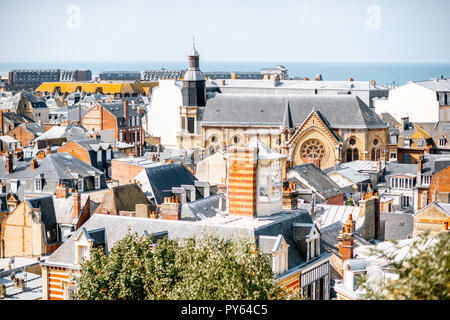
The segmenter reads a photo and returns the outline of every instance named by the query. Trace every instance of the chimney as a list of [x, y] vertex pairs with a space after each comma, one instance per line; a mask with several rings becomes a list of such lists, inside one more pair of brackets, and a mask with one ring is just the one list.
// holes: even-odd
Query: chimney
[[254, 217], [256, 214], [256, 209], [257, 195], [256, 191], [257, 183], [257, 149], [255, 148], [233, 146], [229, 148], [227, 165], [228, 169], [228, 207], [230, 215], [236, 215]]
[[210, 185], [208, 182], [204, 181], [200, 181], [196, 180], [195, 182], [194, 180], [194, 185], [200, 193], [204, 199], [210, 196]]
[[378, 160], [376, 162], [376, 170], [378, 174], [381, 170], [381, 162], [382, 161]]
[[196, 189], [194, 185], [180, 185], [181, 188], [184, 188], [186, 194], [187, 202], [191, 202], [196, 200]]
[[[338, 238], [338, 251], [341, 256], [342, 260], [342, 264], [343, 264], [345, 260], [353, 258], [354, 242], [354, 237], [353, 232], [354, 222], [351, 215], [349, 215], [348, 219], [343, 228]], [[341, 272], [343, 277], [342, 265], [341, 266]]]
[[145, 218], [149, 218], [150, 216], [150, 210], [151, 212], [150, 204], [136, 204], [135, 207], [135, 216], [138, 217]]
[[160, 210], [162, 219], [171, 220], [181, 220], [181, 205], [178, 198], [179, 197], [173, 196], [169, 197], [164, 197], [164, 201], [165, 202], [160, 205]]
[[5, 155], [5, 169], [8, 174], [13, 172], [14, 171], [13, 166], [13, 154], [10, 153], [8, 149], [7, 148]]
[[34, 157], [31, 162], [31, 171], [35, 170], [38, 166], [38, 163], [36, 159]]
[[177, 198], [180, 203], [181, 207], [182, 206], [187, 202], [187, 198], [186, 191], [183, 187], [172, 187], [171, 191], [173, 195]]
[[56, 193], [55, 191], [56, 198], [60, 198], [63, 199], [67, 198], [68, 190], [68, 188], [67, 188], [61, 184], [58, 184], [57, 188], [56, 189]]
[[129, 103], [127, 99], [125, 99], [124, 102], [124, 113], [123, 115], [126, 120], [128, 117], [128, 105]]
[[47, 154], [52, 154], [52, 151], [50, 146], [48, 144], [46, 151], [47, 149]]
[[298, 209], [298, 204], [297, 206], [298, 201], [299, 191], [295, 190], [295, 184], [292, 180], [287, 188], [283, 188], [282, 199], [282, 209], [287, 210], [294, 210]]
[[223, 178], [221, 178], [221, 182], [217, 184], [217, 193], [219, 194], [221, 193], [226, 194], [227, 192], [227, 186], [225, 182], [225, 179]]
[[405, 117], [401, 118], [401, 131], [403, 131], [407, 129], [407, 125], [409, 122], [409, 117]]
[[74, 219], [78, 219], [80, 214], [81, 206], [81, 194], [78, 192], [77, 188], [73, 194], [73, 217]]
[[375, 80], [371, 80], [370, 84], [371, 84], [372, 87], [375, 87], [376, 85], [376, 81]]
[[421, 179], [421, 175], [423, 168], [424, 156], [422, 155], [420, 155], [418, 160], [417, 167], [417, 185], [421, 185], [422, 183]]
[[363, 238], [367, 240], [376, 239], [380, 239], [380, 203], [378, 195], [367, 196], [364, 200], [359, 200], [359, 217], [364, 218], [364, 222], [362, 227], [360, 233]]

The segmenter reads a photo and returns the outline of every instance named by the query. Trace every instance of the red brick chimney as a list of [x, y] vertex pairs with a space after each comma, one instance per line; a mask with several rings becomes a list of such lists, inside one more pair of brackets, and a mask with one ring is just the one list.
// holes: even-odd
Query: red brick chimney
[[[339, 241], [338, 249], [340, 256], [341, 254], [342, 260], [342, 265], [346, 259], [353, 259], [354, 239], [353, 231], [355, 223], [352, 219], [352, 215], [349, 215], [349, 217], [341, 232], [341, 233], [338, 237], [338, 243]], [[343, 272], [342, 267], [341, 265], [341, 272]]]
[[78, 219], [80, 214], [81, 206], [81, 196], [77, 189], [73, 194], [73, 217], [74, 219]]
[[34, 157], [31, 162], [31, 171], [32, 171], [38, 167], [38, 163], [36, 159]]
[[162, 219], [173, 220], [181, 220], [181, 205], [179, 200], [177, 196], [173, 196], [171, 197], [166, 197], [165, 196], [164, 201], [165, 202], [160, 205], [160, 210]]
[[128, 101], [126, 98], [124, 101], [124, 113], [123, 115], [126, 120], [128, 119]]
[[56, 189], [56, 193], [55, 191], [56, 198], [60, 198], [64, 199], [67, 198], [68, 190], [69, 189], [65, 187], [61, 184], [58, 184], [57, 188]]

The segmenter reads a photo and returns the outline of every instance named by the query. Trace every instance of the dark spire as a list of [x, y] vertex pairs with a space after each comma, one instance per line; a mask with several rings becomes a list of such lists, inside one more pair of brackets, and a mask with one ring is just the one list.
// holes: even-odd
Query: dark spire
[[283, 122], [283, 128], [295, 129], [294, 128], [291, 114], [290, 107], [288, 97], [286, 97], [286, 103], [284, 115]]

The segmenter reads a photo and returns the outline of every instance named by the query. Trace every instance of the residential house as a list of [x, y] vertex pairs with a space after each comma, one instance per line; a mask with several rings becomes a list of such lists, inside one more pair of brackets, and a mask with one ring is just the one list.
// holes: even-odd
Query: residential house
[[413, 81], [389, 91], [389, 95], [388, 99], [382, 99], [374, 100], [375, 111], [379, 114], [385, 112], [389, 112], [399, 123], [403, 117], [408, 117], [413, 123], [420, 122], [435, 123], [439, 121], [450, 121], [450, 79], [445, 79], [434, 79], [423, 81]]
[[20, 141], [21, 141], [22, 148], [23, 147], [31, 146], [32, 145], [32, 141], [34, 140], [45, 132], [44, 128], [40, 125], [36, 123], [24, 123], [26, 124], [21, 124], [16, 127], [11, 131], [8, 134], [12, 137]]
[[4, 136], [0, 136], [0, 149], [3, 153], [7, 151], [7, 150], [12, 153], [21, 148], [21, 142], [12, 137], [8, 135], [2, 135]]
[[308, 164], [299, 165], [292, 167], [287, 173], [287, 178], [292, 178], [294, 177], [301, 182], [303, 186], [315, 193], [317, 202], [325, 202], [329, 204], [335, 204], [339, 205], [344, 203], [345, 197], [345, 192], [329, 177], [318, 167], [313, 163], [306, 163]]
[[100, 132], [104, 130], [114, 130], [114, 135], [117, 142], [124, 142], [133, 145], [137, 156], [142, 156], [143, 152], [142, 148], [143, 144], [143, 132], [140, 115], [136, 110], [129, 105], [129, 100], [125, 99], [123, 102], [105, 103], [99, 103], [83, 116], [81, 124], [90, 132]]
[[416, 237], [422, 233], [426, 231], [430, 232], [432, 235], [437, 233], [443, 230], [444, 222], [449, 221], [450, 215], [450, 203], [443, 203], [436, 201], [434, 201], [418, 211], [413, 216], [414, 222], [414, 226], [413, 235]]
[[42, 159], [37, 160], [34, 158], [28, 161], [25, 160], [13, 159], [12, 154], [7, 155], [5, 159], [0, 159], [0, 180], [6, 188], [5, 193], [13, 193], [21, 200], [28, 197], [47, 195], [55, 195], [58, 185], [62, 184], [69, 188], [76, 189], [80, 192], [91, 192], [107, 188], [105, 174], [101, 171], [87, 164], [68, 153], [53, 153], [47, 155]]
[[397, 155], [397, 160], [399, 163], [414, 164], [418, 162], [420, 156], [425, 153], [429, 153], [433, 147], [433, 141], [431, 135], [426, 131], [418, 125], [410, 122], [408, 117], [402, 119], [398, 138]]
[[106, 177], [110, 177], [111, 173], [111, 164], [113, 148], [110, 143], [104, 143], [101, 139], [89, 138], [91, 139], [75, 140], [71, 140], [64, 144], [58, 149], [58, 153], [62, 153], [66, 152], [71, 154], [75, 157], [81, 160], [91, 166], [96, 168], [105, 173]]
[[49, 110], [44, 99], [37, 97], [30, 93], [25, 91], [21, 91], [7, 100], [2, 102], [0, 109], [4, 112], [13, 112], [39, 124], [43, 124], [48, 118], [48, 114]]
[[79, 140], [89, 138], [89, 133], [83, 128], [79, 126], [54, 126], [38, 137], [33, 141], [34, 147], [37, 150], [44, 149], [50, 146], [60, 146], [64, 143], [68, 141], [75, 140]]

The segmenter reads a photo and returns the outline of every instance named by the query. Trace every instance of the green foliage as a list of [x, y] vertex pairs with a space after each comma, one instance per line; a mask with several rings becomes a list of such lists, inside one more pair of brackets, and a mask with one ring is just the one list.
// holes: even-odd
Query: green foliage
[[139, 237], [135, 234], [128, 234], [114, 246], [107, 257], [102, 248], [92, 248], [90, 259], [82, 264], [81, 276], [77, 279], [77, 291], [74, 295], [74, 299], [117, 300], [172, 299], [219, 299], [259, 299], [264, 300], [285, 298], [285, 294], [274, 280], [272, 271], [268, 259], [255, 249], [255, 245], [248, 239], [241, 238], [232, 241], [228, 241], [212, 235], [205, 235], [199, 239], [193, 237], [180, 241], [164, 239], [159, 241], [155, 247], [149, 237]]
[[365, 277], [361, 283], [366, 292], [364, 298], [368, 299], [399, 300], [450, 300], [450, 232], [436, 234], [436, 241], [430, 246], [426, 247], [425, 245], [430, 239], [427, 234], [423, 234], [418, 241], [414, 242], [410, 249], [415, 253], [401, 261], [394, 256], [385, 257], [392, 272], [398, 275], [398, 279], [384, 282], [374, 287]]

